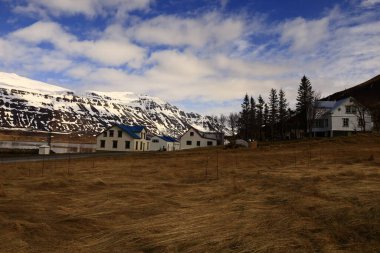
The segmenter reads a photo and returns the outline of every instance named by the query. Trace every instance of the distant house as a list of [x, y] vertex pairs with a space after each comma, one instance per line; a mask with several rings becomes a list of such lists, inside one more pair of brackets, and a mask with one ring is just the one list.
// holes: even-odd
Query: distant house
[[183, 149], [188, 149], [200, 147], [204, 147], [222, 145], [224, 144], [224, 135], [223, 133], [213, 132], [202, 132], [197, 129], [193, 127], [190, 127], [180, 138], [180, 148]]
[[97, 135], [97, 139], [96, 150], [99, 151], [148, 151], [150, 142], [147, 139], [147, 129], [143, 126], [131, 126], [119, 124], [115, 124], [101, 133]]
[[366, 108], [360, 105], [354, 98], [350, 97], [336, 101], [318, 101], [313, 124], [311, 131], [314, 136], [322, 136], [331, 137], [341, 135], [348, 135], [353, 132], [360, 131], [371, 131], [373, 127], [371, 116]]
[[160, 151], [158, 150], [165, 151], [172, 151], [179, 150], [180, 148], [180, 142], [176, 139], [172, 137], [163, 135], [164, 136], [155, 136], [151, 138], [151, 145], [150, 150], [153, 151]]

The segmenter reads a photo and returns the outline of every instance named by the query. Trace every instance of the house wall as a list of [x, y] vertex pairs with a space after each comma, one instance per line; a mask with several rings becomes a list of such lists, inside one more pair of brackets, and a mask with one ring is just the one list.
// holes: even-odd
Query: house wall
[[[144, 139], [136, 139], [132, 138], [129, 134], [123, 131], [118, 127], [114, 126], [107, 130], [107, 137], [103, 137], [103, 133], [97, 136], [97, 140], [96, 149], [98, 151], [144, 151], [150, 150], [149, 149], [150, 144], [148, 140]], [[125, 148], [125, 143], [126, 141], [130, 141], [130, 148], [128, 149]], [[101, 149], [101, 140], [105, 140], [105, 147]], [[141, 133], [137, 134], [141, 137], [141, 134], [146, 135], [146, 132], [144, 128]], [[114, 136], [110, 138], [110, 130], [114, 130]], [[113, 141], [117, 141], [117, 148], [113, 148]], [[118, 131], [122, 131], [122, 137], [118, 137]], [[137, 144], [137, 150], [136, 147], [136, 142]]]
[[[339, 107], [334, 109], [332, 112], [331, 119], [330, 118], [331, 124], [331, 130], [334, 131], [362, 131], [362, 129], [359, 125], [359, 119], [357, 115], [357, 114], [350, 113], [346, 113], [346, 106], [354, 106], [354, 103], [349, 100], [351, 99], [348, 99], [342, 103]], [[365, 118], [366, 124], [366, 131], [371, 131], [373, 127], [371, 116], [368, 113]], [[343, 124], [343, 118], [348, 118], [349, 122], [348, 127], [344, 127]]]
[[[351, 102], [350, 97], [344, 101], [342, 103], [323, 119], [328, 119], [328, 126], [323, 128], [319, 127], [319, 128], [314, 127], [311, 132], [318, 133], [325, 133], [324, 137], [325, 136], [333, 136], [335, 132], [340, 132], [344, 133], [345, 132], [362, 131], [362, 127], [360, 127], [359, 122], [359, 118], [357, 114], [351, 113], [346, 113], [346, 106], [355, 106], [354, 102]], [[373, 127], [373, 123], [370, 114], [367, 113], [365, 118], [366, 124], [366, 131], [371, 131]], [[344, 117], [348, 119], [348, 126], [343, 126], [343, 121]]]
[[[179, 150], [180, 148], [180, 143], [178, 142], [168, 142], [156, 136], [155, 136], [151, 138], [151, 151], [155, 151], [164, 150], [165, 147], [166, 149], [166, 151], [170, 151]], [[154, 142], [157, 141], [159, 142]]]
[[[208, 147], [207, 142], [211, 142], [213, 144], [210, 146], [215, 146], [217, 145], [217, 141], [216, 140], [206, 139], [201, 137], [194, 129], [191, 128], [181, 137], [180, 142], [180, 149], [187, 149], [203, 147]], [[191, 141], [191, 145], [186, 144], [188, 143], [186, 142]], [[200, 142], [200, 146], [197, 145], [198, 140]], [[191, 133], [194, 133], [192, 137], [191, 134]]]

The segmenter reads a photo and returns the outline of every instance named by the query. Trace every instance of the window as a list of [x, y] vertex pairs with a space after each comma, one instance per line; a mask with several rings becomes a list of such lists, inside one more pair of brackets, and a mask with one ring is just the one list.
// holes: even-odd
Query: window
[[213, 142], [211, 141], [207, 141], [207, 146], [212, 146], [213, 144]]
[[130, 149], [130, 141], [125, 141], [125, 149]]
[[105, 140], [100, 140], [100, 146], [101, 148], [105, 148]]
[[109, 137], [113, 137], [114, 135], [114, 130], [110, 130], [109, 133]]
[[323, 120], [325, 121], [325, 125], [324, 123], [325, 127], [327, 127], [329, 126], [329, 122], [328, 119]]
[[200, 146], [201, 144], [201, 142], [199, 141], [197, 141], [197, 146]]
[[153, 139], [152, 142], [154, 143], [158, 143], [160, 141], [156, 139]]
[[113, 141], [113, 148], [117, 148], [118, 142], [119, 141]]
[[188, 141], [187, 140], [186, 145], [192, 145], [192, 141]]
[[342, 119], [343, 121], [343, 127], [349, 127], [349, 118], [344, 118]]
[[145, 133], [141, 133], [141, 138], [144, 139], [145, 139], [146, 135]]
[[119, 130], [118, 133], [118, 137], [121, 138], [122, 136], [122, 131]]
[[135, 150], [138, 150], [138, 141], [136, 141]]
[[140, 150], [143, 150], [143, 142], [140, 142]]
[[107, 131], [106, 131], [104, 132], [103, 133], [103, 137], [107, 137]]
[[351, 106], [346, 106], [346, 114], [351, 114]]
[[190, 132], [190, 136], [194, 136], [194, 132]]

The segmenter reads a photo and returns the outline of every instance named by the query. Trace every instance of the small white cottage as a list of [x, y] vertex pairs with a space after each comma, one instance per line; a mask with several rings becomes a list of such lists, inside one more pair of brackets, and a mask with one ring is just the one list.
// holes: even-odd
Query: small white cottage
[[224, 141], [224, 135], [223, 133], [213, 132], [202, 132], [197, 129], [193, 127], [190, 127], [189, 130], [184, 133], [180, 138], [180, 148], [183, 149], [187, 149], [201, 147], [207, 147], [212, 146], [223, 145]]
[[164, 136], [155, 136], [151, 138], [151, 151], [172, 151], [179, 150], [180, 148], [180, 142], [176, 139], [172, 137], [163, 135]]
[[150, 143], [147, 139], [147, 129], [143, 126], [131, 126], [119, 124], [115, 124], [101, 133], [97, 135], [97, 139], [96, 150], [99, 151], [148, 151]]
[[318, 101], [316, 110], [315, 119], [313, 123], [312, 132], [314, 136], [329, 136], [331, 137], [341, 135], [348, 135], [353, 132], [360, 131], [371, 131], [373, 127], [373, 124], [371, 116], [368, 110], [364, 107], [352, 97], [348, 97], [337, 101]]

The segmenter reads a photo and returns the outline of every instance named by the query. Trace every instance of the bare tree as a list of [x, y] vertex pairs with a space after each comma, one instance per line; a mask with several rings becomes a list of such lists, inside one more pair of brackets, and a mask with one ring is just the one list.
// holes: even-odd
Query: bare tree
[[227, 121], [227, 117], [223, 114], [219, 114], [221, 115], [217, 118], [218, 126], [219, 129], [218, 130], [219, 132], [223, 132], [225, 130]]
[[230, 113], [228, 117], [227, 122], [228, 125], [231, 130], [231, 133], [233, 137], [235, 137], [238, 125], [239, 117], [240, 116], [236, 113]]
[[310, 138], [312, 135], [312, 129], [314, 125], [318, 108], [318, 104], [320, 99], [321, 99], [321, 93], [319, 92], [314, 92], [313, 96], [310, 102], [310, 105], [306, 108], [308, 108], [307, 115], [307, 124], [309, 136]]
[[354, 104], [351, 110], [356, 116], [358, 121], [358, 126], [360, 127], [361, 131], [366, 131], [366, 117], [368, 117], [369, 113], [370, 113], [368, 109], [355, 100], [353, 100], [354, 102]]

